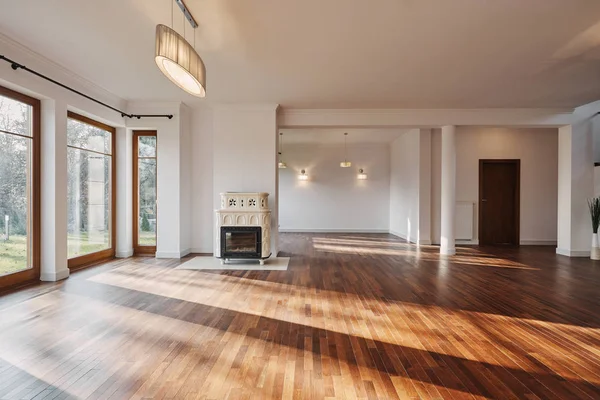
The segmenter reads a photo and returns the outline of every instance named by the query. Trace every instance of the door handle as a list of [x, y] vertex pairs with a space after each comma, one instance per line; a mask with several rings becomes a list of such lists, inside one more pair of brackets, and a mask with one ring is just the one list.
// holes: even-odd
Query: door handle
[[487, 202], [487, 199], [481, 199], [482, 202]]

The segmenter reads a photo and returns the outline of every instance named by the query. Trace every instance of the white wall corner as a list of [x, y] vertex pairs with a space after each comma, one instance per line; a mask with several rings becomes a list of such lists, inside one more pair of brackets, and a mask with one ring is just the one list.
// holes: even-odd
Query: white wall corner
[[426, 245], [425, 243], [421, 243], [417, 241], [417, 238], [413, 237], [409, 237], [405, 234], [398, 231], [389, 230], [389, 234], [399, 237], [399, 238], [404, 240], [408, 243], [419, 245], [422, 244], [422, 245]]
[[182, 258], [192, 253], [192, 249], [190, 248], [186, 248], [188, 249], [184, 249], [179, 252], [179, 258]]

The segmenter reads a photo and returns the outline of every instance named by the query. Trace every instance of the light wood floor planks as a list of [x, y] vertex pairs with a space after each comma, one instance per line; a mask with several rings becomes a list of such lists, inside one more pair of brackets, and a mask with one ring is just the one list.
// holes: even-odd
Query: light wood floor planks
[[416, 247], [384, 234], [285, 234], [281, 236], [282, 255], [292, 257], [288, 271], [203, 271], [173, 270], [181, 261], [138, 258], [118, 260], [73, 274], [68, 280], [54, 284], [41, 284], [0, 297], [0, 399], [16, 399], [334, 399], [600, 399], [600, 262], [556, 256], [553, 248], [536, 247], [508, 248], [462, 248], [456, 257], [440, 258], [435, 247]]

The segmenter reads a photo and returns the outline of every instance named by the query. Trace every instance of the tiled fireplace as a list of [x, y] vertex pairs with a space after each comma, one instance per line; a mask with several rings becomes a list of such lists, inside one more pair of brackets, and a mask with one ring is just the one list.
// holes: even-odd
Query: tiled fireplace
[[261, 265], [270, 257], [270, 228], [271, 213], [268, 207], [268, 193], [250, 193], [228, 192], [221, 194], [221, 208], [216, 211], [217, 228], [216, 247], [216, 257], [221, 259], [223, 264], [226, 260], [237, 259], [254, 259], [259, 260]]

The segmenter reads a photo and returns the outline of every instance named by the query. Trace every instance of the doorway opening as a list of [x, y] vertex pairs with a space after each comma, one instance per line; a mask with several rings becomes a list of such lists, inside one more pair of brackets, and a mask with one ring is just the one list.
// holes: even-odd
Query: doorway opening
[[156, 131], [133, 131], [133, 138], [133, 241], [134, 255], [154, 255], [156, 251], [157, 235], [157, 184], [157, 138]]

